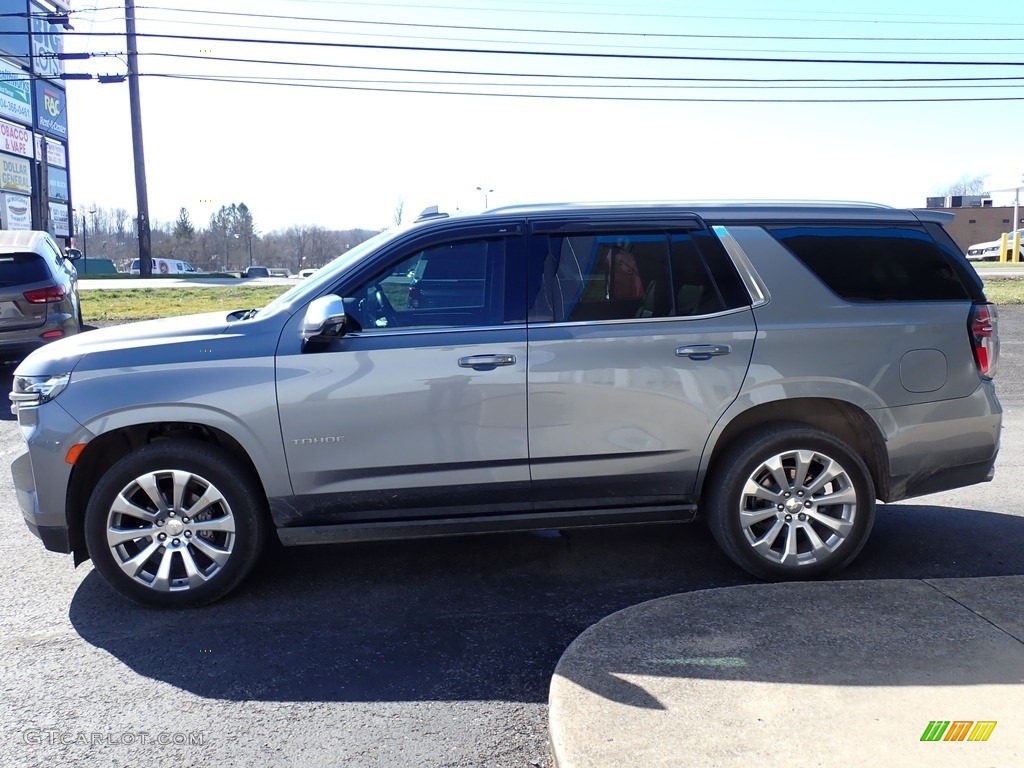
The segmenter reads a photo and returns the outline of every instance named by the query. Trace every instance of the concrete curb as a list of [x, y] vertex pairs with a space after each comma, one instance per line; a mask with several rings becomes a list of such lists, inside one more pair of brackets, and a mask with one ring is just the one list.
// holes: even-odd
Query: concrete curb
[[[587, 629], [569, 646], [557, 665], [550, 688], [549, 726], [553, 754], [558, 768], [601, 766], [660, 766], [857, 765], [1003, 766], [1024, 764], [1024, 576], [965, 579], [849, 581], [745, 585], [670, 596], [619, 611]], [[988, 741], [922, 742], [921, 737], [931, 721], [996, 721]]]

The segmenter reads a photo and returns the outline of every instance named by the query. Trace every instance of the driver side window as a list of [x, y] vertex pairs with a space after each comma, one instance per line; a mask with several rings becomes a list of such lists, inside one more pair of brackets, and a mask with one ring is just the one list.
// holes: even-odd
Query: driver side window
[[485, 240], [481, 239], [438, 244], [418, 251], [383, 271], [345, 298], [346, 306], [365, 333], [396, 329], [487, 326], [501, 323], [503, 312], [505, 247], [503, 239]]

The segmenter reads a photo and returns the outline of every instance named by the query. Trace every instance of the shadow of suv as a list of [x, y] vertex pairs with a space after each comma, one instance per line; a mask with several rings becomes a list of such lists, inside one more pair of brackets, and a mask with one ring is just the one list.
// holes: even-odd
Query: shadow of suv
[[738, 565], [764, 580], [806, 578], [835, 573], [857, 556], [872, 529], [876, 500], [890, 501], [990, 480], [999, 444], [1001, 412], [992, 381], [999, 353], [996, 315], [974, 270], [943, 228], [950, 214], [866, 205], [640, 204], [511, 207], [455, 218], [435, 215], [355, 247], [265, 307], [103, 329], [35, 351], [16, 371], [11, 395], [27, 446], [11, 467], [24, 517], [48, 549], [89, 557], [114, 589], [139, 602], [160, 605], [200, 604], [224, 596], [247, 575], [269, 535], [288, 545], [690, 520], [702, 513], [720, 547]]
[[47, 343], [79, 332], [83, 323], [77, 288], [77, 272], [72, 262], [81, 256], [76, 250], [66, 255], [45, 231], [0, 231], [0, 361], [20, 360], [33, 350]]

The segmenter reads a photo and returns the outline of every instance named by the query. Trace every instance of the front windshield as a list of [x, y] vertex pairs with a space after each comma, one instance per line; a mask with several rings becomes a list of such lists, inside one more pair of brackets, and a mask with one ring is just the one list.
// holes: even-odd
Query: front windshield
[[315, 294], [323, 284], [333, 281], [338, 273], [346, 269], [366, 254], [405, 231], [406, 227], [401, 227], [384, 231], [346, 251], [310, 276], [275, 299], [260, 310], [258, 315], [268, 315], [289, 304], [302, 295]]

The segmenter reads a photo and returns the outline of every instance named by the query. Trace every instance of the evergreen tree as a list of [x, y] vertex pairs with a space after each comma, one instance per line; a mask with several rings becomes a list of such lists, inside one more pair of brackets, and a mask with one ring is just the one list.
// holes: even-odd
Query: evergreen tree
[[179, 212], [178, 218], [174, 225], [173, 236], [177, 239], [191, 242], [195, 235], [195, 229], [190, 219], [187, 209], [183, 206]]

